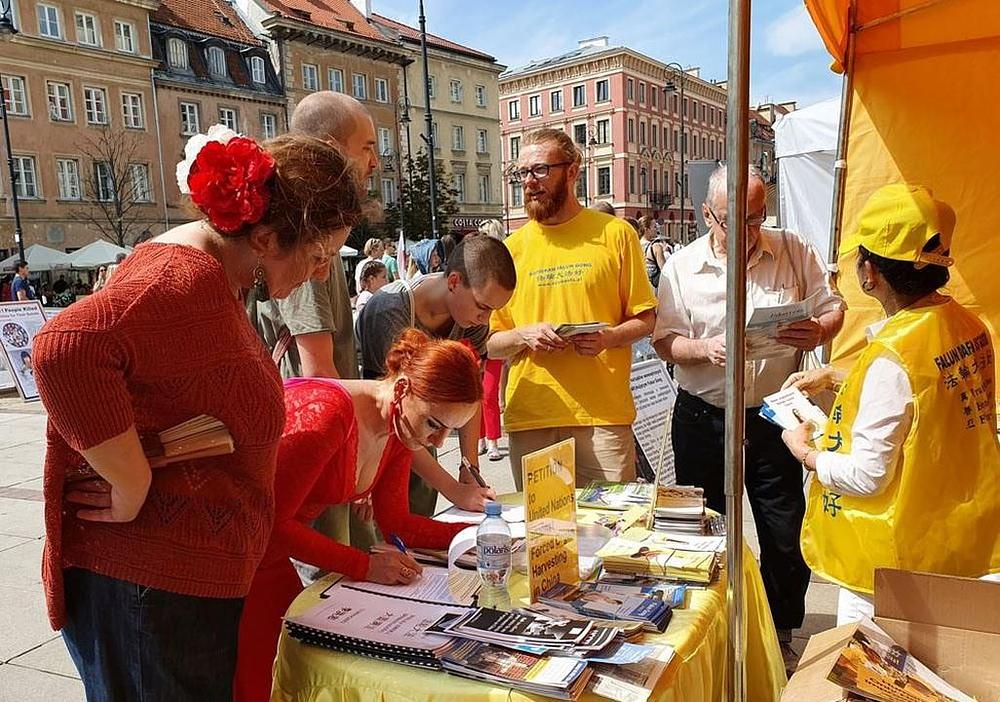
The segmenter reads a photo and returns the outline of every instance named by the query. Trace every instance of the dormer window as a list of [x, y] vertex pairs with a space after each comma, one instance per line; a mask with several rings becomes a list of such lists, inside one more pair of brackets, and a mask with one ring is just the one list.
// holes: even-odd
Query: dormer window
[[176, 38], [170, 38], [167, 43], [168, 64], [171, 68], [182, 69], [188, 69], [189, 65], [188, 60], [188, 53], [186, 44], [183, 40]]
[[207, 53], [209, 71], [212, 76], [219, 77], [227, 77], [225, 53], [222, 48], [213, 46], [208, 48]]
[[266, 75], [264, 59], [258, 56], [252, 56], [249, 60], [251, 69], [251, 73], [253, 82], [259, 84], [266, 84]]

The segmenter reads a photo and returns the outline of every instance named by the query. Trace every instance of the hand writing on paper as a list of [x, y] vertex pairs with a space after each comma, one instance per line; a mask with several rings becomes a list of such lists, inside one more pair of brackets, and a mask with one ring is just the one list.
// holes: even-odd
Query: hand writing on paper
[[365, 577], [366, 581], [390, 585], [411, 583], [422, 573], [422, 567], [409, 554], [396, 551], [373, 554], [370, 557], [368, 569]]

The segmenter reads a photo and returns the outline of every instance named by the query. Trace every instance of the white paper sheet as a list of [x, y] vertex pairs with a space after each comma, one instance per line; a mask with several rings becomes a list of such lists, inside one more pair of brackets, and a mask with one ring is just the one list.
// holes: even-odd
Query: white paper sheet
[[756, 307], [747, 320], [746, 331], [747, 361], [758, 360], [795, 354], [798, 350], [775, 341], [779, 328], [792, 323], [808, 319], [813, 316], [821, 291], [818, 291], [806, 299], [798, 302], [768, 307]]
[[[450, 508], [435, 516], [435, 520], [443, 522], [452, 523], [469, 522], [479, 524], [487, 517], [484, 512], [473, 512], [465, 510], [453, 506]], [[508, 505], [504, 504], [502, 507], [502, 518], [509, 524], [525, 521], [525, 513], [523, 505]]]
[[343, 588], [385, 595], [392, 597], [442, 604], [456, 604], [466, 606], [473, 604], [475, 595], [480, 585], [480, 579], [475, 571], [456, 569], [452, 571], [443, 567], [424, 566], [422, 574], [410, 585], [387, 585], [371, 582], [344, 580], [340, 583]]

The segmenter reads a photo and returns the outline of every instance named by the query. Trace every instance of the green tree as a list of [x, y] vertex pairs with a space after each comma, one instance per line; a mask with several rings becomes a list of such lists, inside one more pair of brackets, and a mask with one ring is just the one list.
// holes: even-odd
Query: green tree
[[[407, 238], [417, 240], [432, 237], [428, 165], [428, 155], [422, 148], [415, 157], [407, 156], [404, 162], [403, 181], [400, 185], [400, 196], [396, 202], [386, 208], [385, 223], [389, 232], [387, 236], [397, 235], [401, 227]], [[458, 213], [458, 193], [442, 163], [435, 161], [435, 168], [437, 229], [439, 236], [451, 232], [450, 225], [452, 216]]]

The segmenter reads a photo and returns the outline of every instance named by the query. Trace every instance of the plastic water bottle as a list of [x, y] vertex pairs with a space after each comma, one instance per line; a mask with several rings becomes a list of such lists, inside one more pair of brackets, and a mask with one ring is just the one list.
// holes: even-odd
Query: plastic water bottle
[[509, 527], [503, 518], [501, 504], [494, 502], [488, 502], [485, 509], [486, 517], [478, 528], [476, 541], [477, 567], [482, 583], [479, 595], [479, 606], [508, 611], [510, 607], [510, 600], [507, 585], [511, 567], [511, 537]]

